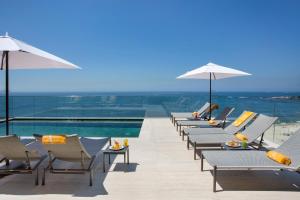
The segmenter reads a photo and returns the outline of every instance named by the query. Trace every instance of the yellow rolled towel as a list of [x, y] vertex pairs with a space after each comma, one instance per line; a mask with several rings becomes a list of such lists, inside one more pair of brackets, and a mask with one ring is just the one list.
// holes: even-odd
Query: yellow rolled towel
[[287, 156], [281, 153], [274, 151], [268, 151], [266, 154], [268, 155], [266, 156], [273, 160], [279, 163], [286, 165], [290, 165], [291, 163], [291, 159]]
[[255, 113], [252, 112], [250, 111], [245, 111], [243, 115], [242, 115], [233, 122], [233, 125], [237, 127], [239, 126], [244, 122], [251, 116]]
[[46, 135], [42, 137], [42, 143], [45, 144], [66, 144], [66, 136], [60, 135]]
[[236, 133], [235, 136], [238, 140], [243, 141], [248, 141], [248, 140], [247, 136], [241, 133]]

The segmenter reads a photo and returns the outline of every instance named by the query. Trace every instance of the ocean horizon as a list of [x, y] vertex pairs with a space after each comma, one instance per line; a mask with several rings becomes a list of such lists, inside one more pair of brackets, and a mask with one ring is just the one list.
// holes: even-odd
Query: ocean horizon
[[[167, 117], [170, 112], [191, 112], [196, 110], [204, 103], [209, 100], [208, 92], [165, 92], [159, 91], [157, 92], [12, 92], [10, 98], [10, 112], [12, 117], [99, 117], [103, 118], [108, 117]], [[256, 112], [279, 117], [279, 122], [299, 122], [300, 118], [300, 92], [213, 92], [212, 102], [219, 104], [220, 108], [213, 114], [216, 114], [226, 106], [235, 107], [235, 110], [230, 117], [236, 117], [244, 110], [251, 110]], [[3, 106], [5, 102], [4, 96], [0, 96], [0, 100]], [[1, 107], [1, 117], [4, 117], [5, 109]]]
[[[172, 91], [168, 91], [152, 90], [154, 91], [149, 90], [145, 91], [141, 91], [137, 90], [138, 91], [10, 91], [10, 95], [14, 96], [15, 95], [22, 95], [27, 94], [31, 95], [42, 94], [48, 95], [69, 94], [75, 94], [88, 95], [109, 94], [120, 94], [124, 93], [129, 94], [150, 94], [154, 93], [159, 94], [174, 94], [191, 93], [204, 94], [208, 94], [208, 91], [179, 91], [181, 90], [176, 91], [176, 90]], [[246, 93], [267, 94], [277, 94], [277, 95], [281, 94], [285, 94], [291, 96], [298, 96], [300, 95], [300, 91], [217, 91], [212, 89], [212, 95], [216, 94], [233, 93], [237, 94], [238, 93]], [[0, 97], [5, 96], [5, 92], [4, 90], [0, 90]]]

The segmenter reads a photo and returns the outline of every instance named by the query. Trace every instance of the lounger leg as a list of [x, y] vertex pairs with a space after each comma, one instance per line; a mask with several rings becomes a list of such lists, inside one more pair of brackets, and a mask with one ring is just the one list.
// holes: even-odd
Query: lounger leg
[[129, 166], [129, 147], [127, 150], [127, 163]]
[[216, 182], [217, 170], [217, 166], [214, 166], [213, 169], [213, 192], [216, 192]]
[[185, 134], [182, 130], [181, 135], [182, 133], [182, 141], [184, 141], [184, 134]]
[[181, 133], [182, 128], [181, 124], [180, 126], [179, 124], [179, 134], [181, 137], [182, 131]]
[[202, 158], [202, 150], [201, 149], [197, 151], [199, 152], [199, 157]]
[[90, 177], [89, 186], [92, 186], [93, 184], [93, 170], [91, 168], [90, 173]]
[[203, 164], [204, 160], [203, 155], [201, 155], [201, 171], [203, 171], [203, 167], [204, 163]]
[[35, 181], [35, 185], [38, 185], [39, 183], [39, 172], [38, 168], [36, 168], [36, 172]]
[[189, 151], [189, 136], [187, 136], [187, 148]]
[[103, 154], [103, 163], [102, 161], [103, 165], [103, 172], [105, 172], [105, 154]]
[[194, 142], [194, 160], [196, 160], [196, 142]]
[[45, 178], [46, 172], [46, 168], [43, 169], [42, 183], [43, 187], [45, 184]]

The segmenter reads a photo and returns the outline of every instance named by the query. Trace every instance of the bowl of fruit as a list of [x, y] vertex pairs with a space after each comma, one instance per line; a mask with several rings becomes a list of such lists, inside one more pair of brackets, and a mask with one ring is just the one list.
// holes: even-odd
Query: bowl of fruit
[[230, 142], [226, 142], [225, 145], [232, 148], [237, 148], [241, 146], [240, 142], [234, 141], [228, 141]]
[[124, 146], [119, 143], [119, 142], [115, 140], [113, 145], [112, 145], [108, 148], [111, 150], [118, 151], [124, 149]]

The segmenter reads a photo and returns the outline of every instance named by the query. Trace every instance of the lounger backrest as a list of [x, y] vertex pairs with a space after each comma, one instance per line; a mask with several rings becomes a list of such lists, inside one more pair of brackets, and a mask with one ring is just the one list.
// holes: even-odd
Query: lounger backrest
[[220, 107], [219, 106], [218, 104], [212, 104], [201, 114], [201, 118], [203, 118], [208, 119], [210, 114], [210, 113], [214, 113], [212, 112]]
[[28, 157], [32, 159], [39, 158], [40, 156], [37, 152], [28, 150], [25, 145], [21, 143], [20, 139], [16, 136], [15, 135], [12, 135], [8, 136], [1, 136], [0, 139], [0, 155], [10, 160], [26, 161], [27, 160], [26, 151], [28, 152]]
[[[52, 155], [58, 159], [68, 161], [80, 161], [82, 155], [84, 158], [85, 159], [89, 159], [92, 157], [91, 156], [86, 150], [80, 141], [79, 137], [76, 135], [66, 135], [66, 143], [64, 144], [43, 144], [43, 145], [46, 150], [51, 152], [51, 156]], [[35, 137], [41, 142], [42, 137]]]
[[282, 153], [291, 158], [291, 162], [292, 161], [290, 166], [300, 170], [300, 129], [299, 129], [291, 136], [290, 136], [288, 140], [287, 140], [275, 150], [278, 151]]
[[219, 120], [223, 121], [226, 120], [227, 117], [233, 112], [234, 108], [229, 107], [225, 107], [221, 113], [215, 118], [215, 120]]
[[206, 102], [197, 112], [200, 114], [201, 117], [202, 113], [203, 115], [205, 111], [209, 108], [210, 104], [211, 103]]
[[[248, 123], [256, 117], [257, 113], [253, 113], [252, 115], [241, 124], [239, 126], [235, 126], [233, 123], [233, 122], [224, 129], [226, 132], [226, 133], [230, 134], [234, 134], [238, 132], [244, 128]], [[243, 114], [248, 111], [244, 111], [239, 117], [243, 115]]]
[[260, 114], [259, 114], [257, 118], [248, 126], [247, 127], [242, 133], [243, 134], [247, 136], [248, 140], [249, 143], [253, 142], [258, 138], [264, 134], [264, 132], [268, 130], [275, 122], [278, 118], [276, 117], [271, 117], [266, 115]]

